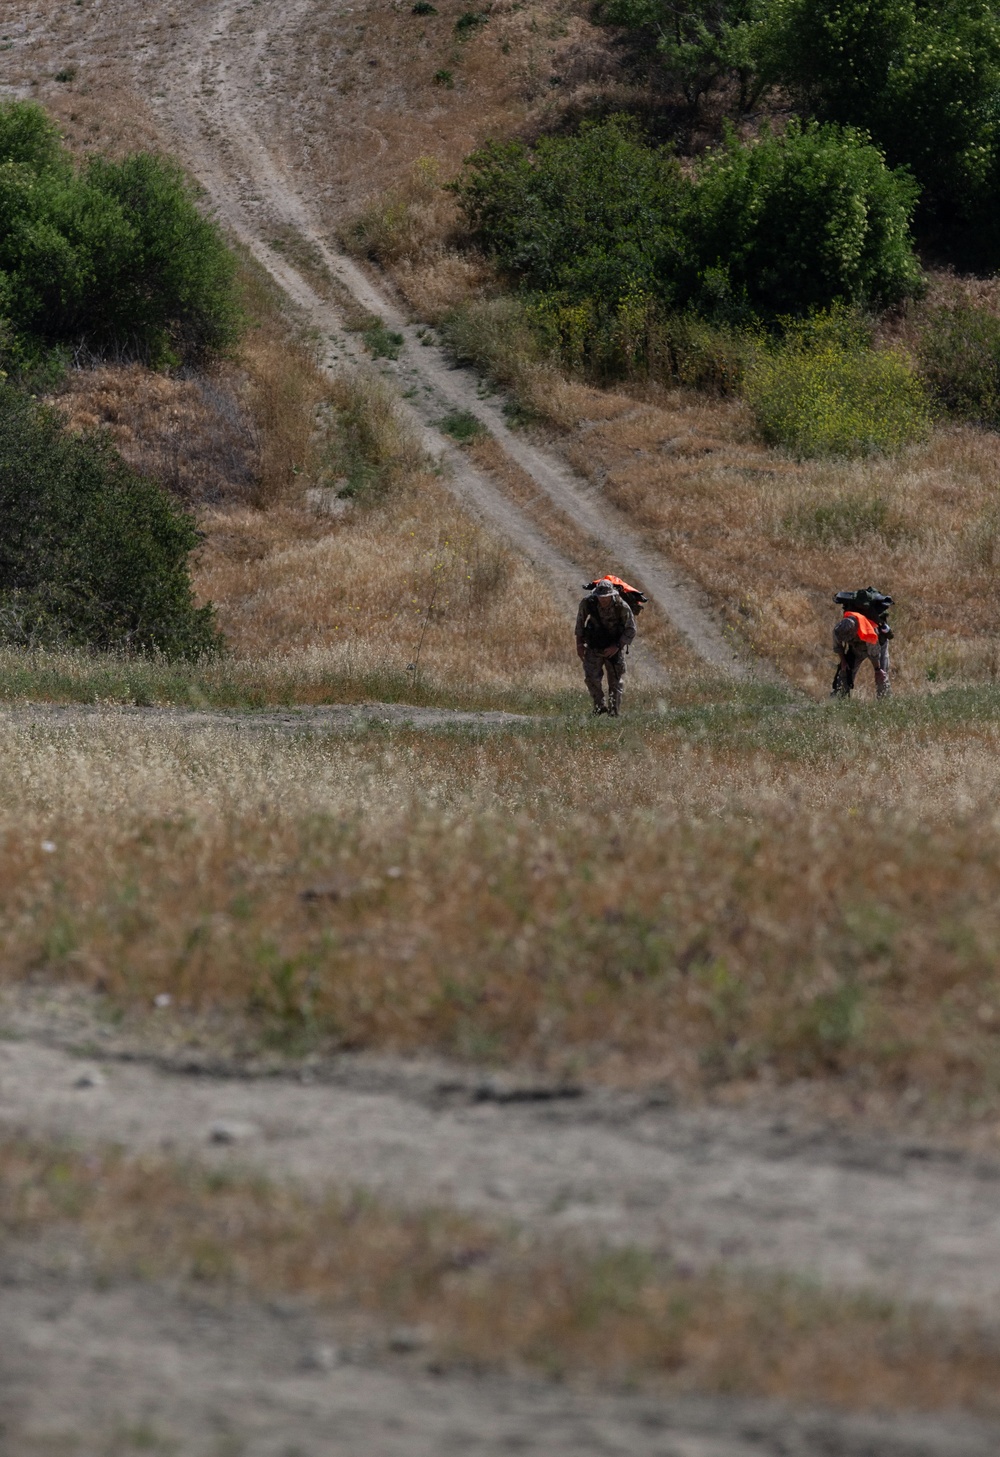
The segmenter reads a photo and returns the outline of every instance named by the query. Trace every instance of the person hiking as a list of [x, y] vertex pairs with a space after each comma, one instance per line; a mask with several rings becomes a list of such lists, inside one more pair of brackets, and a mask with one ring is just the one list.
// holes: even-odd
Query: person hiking
[[858, 668], [868, 659], [873, 665], [877, 698], [881, 699], [890, 696], [888, 641], [894, 636], [886, 618], [893, 599], [870, 588], [838, 592], [833, 599], [843, 608], [843, 615], [833, 629], [833, 646], [839, 660], [831, 691], [831, 697], [850, 697]]
[[[577, 653], [583, 664], [585, 682], [593, 702], [594, 713], [618, 716], [621, 707], [623, 688], [622, 683], [626, 670], [626, 652], [636, 633], [635, 617], [631, 608], [609, 579], [601, 579], [593, 583], [592, 590], [582, 600], [578, 611], [575, 630]], [[607, 673], [607, 703], [605, 703], [603, 677]]]

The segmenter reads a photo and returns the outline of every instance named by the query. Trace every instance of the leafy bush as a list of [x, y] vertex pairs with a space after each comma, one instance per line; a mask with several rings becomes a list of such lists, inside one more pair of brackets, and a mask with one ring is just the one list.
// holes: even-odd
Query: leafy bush
[[168, 160], [141, 153], [116, 162], [95, 158], [77, 172], [46, 114], [31, 103], [0, 104], [0, 317], [8, 318], [27, 356], [44, 346], [83, 343], [96, 352], [110, 351], [157, 365], [191, 359], [225, 347], [235, 336], [238, 319], [234, 290], [235, 264], [216, 227], [199, 215], [190, 188], [179, 168]]
[[[1000, 136], [1000, 19], [995, 6], [982, 0], [952, 0], [937, 6], [919, 0], [769, 0], [758, 44], [766, 76], [788, 88], [818, 118], [866, 128], [895, 165], [910, 166], [923, 191], [925, 209], [941, 218], [943, 208], [968, 216], [988, 200], [984, 195]], [[942, 219], [952, 228], [954, 216]]]
[[889, 453], [925, 436], [929, 425], [929, 410], [923, 386], [903, 357], [892, 351], [872, 351], [857, 329], [844, 316], [832, 315], [790, 330], [784, 341], [763, 352], [748, 369], [743, 392], [755, 415], [759, 430], [768, 443], [782, 445], [802, 456]]
[[918, 345], [922, 375], [932, 394], [947, 410], [961, 418], [1000, 428], [1000, 319], [983, 309], [964, 304], [951, 307], [939, 307], [928, 312]]
[[8, 641], [160, 652], [169, 657], [196, 656], [220, 646], [211, 608], [194, 606], [187, 559], [199, 540], [194, 526], [158, 485], [131, 472], [104, 436], [73, 437], [62, 428], [58, 417], [6, 383], [0, 386], [0, 566], [0, 635]]
[[680, 268], [684, 250], [678, 226], [686, 185], [676, 162], [665, 149], [644, 144], [635, 125], [620, 115], [599, 123], [585, 123], [574, 137], [543, 138], [532, 151], [521, 142], [492, 142], [471, 155], [455, 191], [478, 240], [503, 269], [532, 290], [561, 293], [571, 300], [592, 299], [614, 302], [637, 288], [660, 296], [669, 295]]
[[791, 122], [783, 134], [765, 133], [757, 143], [747, 145], [730, 133], [724, 146], [709, 155], [699, 171], [686, 221], [688, 245], [699, 269], [694, 294], [703, 312], [747, 309], [770, 318], [828, 307], [834, 300], [861, 307], [886, 305], [916, 291], [921, 276], [908, 231], [917, 191], [907, 174], [889, 171], [880, 152], [852, 129]]
[[691, 107], [727, 76], [737, 78], [740, 112], [747, 110], [756, 99], [760, 89], [755, 52], [755, 30], [767, 0], [667, 0], [605, 0], [600, 15], [607, 22], [649, 32], [668, 77], [679, 86]]
[[880, 153], [855, 131], [792, 122], [782, 135], [765, 134], [758, 142], [743, 143], [733, 135], [701, 164], [693, 180], [684, 177], [666, 150], [645, 144], [633, 124], [620, 117], [583, 126], [577, 136], [543, 139], [532, 152], [520, 142], [492, 143], [472, 155], [456, 191], [480, 244], [527, 289], [558, 298], [561, 306], [583, 309], [578, 326], [567, 319], [569, 333], [585, 331], [584, 313], [598, 319], [631, 308], [630, 299], [647, 298], [669, 306], [692, 305], [702, 314], [744, 323], [756, 315], [802, 314], [837, 300], [860, 306], [887, 304], [917, 289], [920, 275], [907, 229], [916, 191], [907, 175], [889, 172]]

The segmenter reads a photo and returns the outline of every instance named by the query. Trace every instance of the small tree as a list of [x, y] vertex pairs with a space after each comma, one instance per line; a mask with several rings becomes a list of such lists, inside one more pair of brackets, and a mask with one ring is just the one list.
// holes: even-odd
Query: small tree
[[791, 123], [783, 134], [765, 133], [757, 143], [743, 144], [733, 135], [702, 164], [690, 199], [686, 230], [699, 275], [692, 288], [702, 307], [710, 311], [720, 300], [768, 317], [803, 314], [838, 301], [858, 307], [878, 307], [898, 301], [918, 288], [920, 275], [908, 228], [918, 192], [907, 173], [890, 171], [880, 152], [854, 129]]
[[211, 608], [195, 606], [187, 561], [199, 538], [194, 526], [158, 485], [137, 475], [127, 467], [106, 437], [67, 434], [54, 412], [39, 405], [6, 383], [0, 391], [0, 635], [17, 642], [79, 645], [189, 656], [217, 649], [220, 643]]
[[759, 94], [760, 81], [755, 52], [756, 34], [767, 0], [605, 0], [600, 13], [606, 22], [646, 32], [659, 55], [667, 77], [679, 86], [692, 109], [714, 86], [728, 76], [736, 77], [739, 87], [738, 110], [747, 111]]
[[467, 171], [456, 187], [462, 207], [479, 241], [498, 263], [530, 289], [560, 293], [571, 299], [591, 298], [614, 303], [636, 289], [668, 295], [681, 269], [684, 247], [679, 225], [686, 185], [675, 159], [664, 149], [645, 145], [635, 125], [622, 116], [599, 123], [585, 123], [574, 137], [543, 138], [532, 152], [520, 142], [490, 143], [467, 158]]

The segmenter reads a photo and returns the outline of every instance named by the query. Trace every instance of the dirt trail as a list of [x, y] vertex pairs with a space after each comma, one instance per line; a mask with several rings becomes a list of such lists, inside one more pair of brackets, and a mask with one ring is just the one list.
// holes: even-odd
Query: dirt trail
[[276, 730], [284, 732], [345, 733], [371, 726], [437, 729], [450, 726], [477, 727], [490, 730], [541, 721], [535, 717], [502, 711], [471, 711], [381, 703], [372, 703], [301, 706], [255, 710], [201, 709], [123, 705], [112, 706], [70, 703], [33, 703], [29, 704], [0, 704], [0, 723], [62, 726], [75, 722], [105, 722], [109, 717], [134, 719], [188, 729], [219, 728], [235, 731]]
[[[508, 1218], [534, 1230], [654, 1248], [698, 1268], [718, 1264], [797, 1273], [833, 1286], [863, 1289], [995, 1316], [1000, 1287], [1000, 1166], [918, 1141], [850, 1137], [718, 1109], [672, 1109], [651, 1098], [476, 1077], [450, 1067], [348, 1056], [310, 1074], [308, 1084], [293, 1077], [215, 1077], [173, 1072], [138, 1062], [105, 1063], [97, 1086], [78, 1085], [88, 1064], [68, 1051], [27, 1041], [0, 1043], [0, 1125], [82, 1140], [111, 1140], [137, 1152], [162, 1148], [320, 1184], [330, 1181], [364, 1185], [396, 1202], [439, 1203]], [[233, 1125], [232, 1143], [212, 1142], [216, 1124]]]
[[330, 1332], [305, 1310], [195, 1304], [146, 1287], [99, 1290], [63, 1279], [56, 1282], [0, 1266], [0, 1444], [9, 1457], [124, 1457], [131, 1452], [183, 1453], [185, 1457], [508, 1457], [516, 1452], [528, 1457], [996, 1457], [998, 1429], [959, 1417], [893, 1419], [794, 1412], [763, 1403], [605, 1395], [555, 1384], [493, 1378], [441, 1380], [405, 1360], [362, 1356], [324, 1370]]
[[[111, 1140], [133, 1152], [161, 1150], [311, 1184], [364, 1185], [399, 1203], [444, 1202], [552, 1235], [643, 1243], [696, 1266], [715, 1263], [799, 1271], [831, 1282], [968, 1307], [993, 1317], [1000, 1288], [1000, 1168], [923, 1144], [807, 1132], [725, 1111], [671, 1109], [649, 1099], [477, 1077], [446, 1066], [349, 1056], [300, 1076], [216, 1076], [72, 1052], [27, 1038], [0, 1043], [0, 1129], [71, 1139], [78, 1146]], [[9, 1247], [0, 1259], [0, 1449], [18, 1457], [180, 1449], [194, 1457], [290, 1457], [459, 1457], [497, 1457], [513, 1451], [545, 1457], [926, 1457], [993, 1457], [1000, 1448], [1000, 1428], [961, 1416], [854, 1417], [712, 1398], [674, 1400], [505, 1378], [434, 1377], [417, 1355], [393, 1354], [391, 1343], [342, 1347], [335, 1321], [299, 1302], [249, 1305], [128, 1283], [96, 1289], [62, 1252]]]
[[[351, 260], [331, 248], [312, 220], [308, 202], [265, 141], [267, 109], [282, 103], [268, 93], [267, 48], [277, 27], [259, 12], [235, 0], [218, 0], [188, 29], [180, 55], [145, 60], [154, 104], [161, 121], [207, 189], [223, 221], [286, 292], [323, 337], [328, 365], [368, 362], [337, 311], [269, 241], [290, 225], [312, 247], [341, 289], [405, 338], [398, 364], [385, 367], [414, 397], [400, 405], [427, 451], [447, 463], [449, 483], [462, 500], [500, 529], [545, 575], [561, 600], [578, 602], [582, 563], [570, 561], [487, 476], [475, 469], [433, 424], [450, 409], [468, 410], [486, 426], [509, 458], [531, 478], [540, 493], [581, 527], [594, 542], [594, 552], [616, 560], [651, 595], [697, 654], [715, 670], [743, 679], [750, 669], [724, 636], [697, 589], [675, 567], [647, 547], [593, 489], [558, 462], [511, 431], [497, 403], [483, 398], [474, 375], [454, 367], [437, 347], [424, 344], [397, 308]], [[314, 0], [296, 0], [280, 9], [280, 32], [292, 33]], [[651, 681], [662, 679], [664, 671], [649, 652], [640, 650], [640, 668]]]

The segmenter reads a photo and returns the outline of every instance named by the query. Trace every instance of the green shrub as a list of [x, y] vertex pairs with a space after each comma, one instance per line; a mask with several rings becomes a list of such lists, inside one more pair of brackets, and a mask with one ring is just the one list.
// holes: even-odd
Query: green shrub
[[109, 352], [158, 364], [190, 360], [227, 346], [236, 336], [238, 320], [234, 289], [235, 263], [215, 226], [200, 216], [181, 170], [168, 160], [140, 153], [116, 163], [94, 158], [81, 170], [74, 169], [52, 123], [36, 105], [18, 102], [0, 105], [0, 317], [7, 317], [26, 355], [54, 345], [84, 345], [96, 353]]
[[732, 135], [686, 179], [665, 149], [644, 144], [634, 124], [617, 117], [584, 125], [576, 136], [542, 139], [533, 151], [520, 142], [492, 143], [471, 156], [456, 191], [478, 241], [525, 289], [559, 299], [559, 308], [584, 308], [601, 321], [628, 308], [639, 297], [736, 323], [823, 308], [838, 300], [856, 306], [881, 306], [916, 291], [921, 277], [907, 228], [917, 192], [908, 176], [888, 170], [880, 153], [858, 132], [791, 122], [784, 133], [746, 144]]
[[803, 314], [838, 301], [858, 307], [884, 306], [917, 291], [921, 275], [908, 229], [917, 191], [907, 174], [889, 171], [880, 152], [860, 133], [831, 126], [801, 125], [793, 121], [782, 134], [765, 133], [757, 143], [745, 144], [730, 133], [723, 147], [709, 154], [699, 171], [686, 219], [687, 244], [699, 271], [692, 290], [701, 311], [740, 313], [741, 308], [771, 318], [785, 314]]
[[404, 335], [397, 331], [389, 330], [382, 320], [377, 320], [362, 331], [362, 338], [366, 347], [375, 359], [385, 358], [396, 361], [405, 342]]
[[438, 427], [442, 432], [461, 444], [466, 444], [485, 433], [484, 427], [472, 412], [465, 410], [453, 410], [438, 422]]
[[929, 310], [918, 343], [921, 371], [933, 397], [956, 417], [1000, 428], [1000, 319], [985, 310], [968, 304]]
[[459, 17], [454, 26], [455, 33], [459, 40], [466, 40], [473, 32], [484, 24], [489, 16], [484, 12], [466, 11]]
[[842, 318], [812, 320], [801, 329], [791, 329], [783, 342], [763, 351], [747, 371], [743, 392], [753, 411], [761, 434], [768, 443], [785, 446], [801, 456], [889, 453], [925, 436], [929, 425], [929, 409], [923, 386], [903, 357], [892, 351], [872, 351]]
[[519, 142], [491, 142], [470, 156], [456, 190], [462, 208], [478, 241], [503, 269], [532, 291], [560, 293], [569, 300], [596, 299], [612, 303], [637, 290], [668, 298], [681, 268], [683, 249], [678, 223], [687, 186], [675, 159], [665, 149], [644, 144], [635, 124], [620, 116], [598, 123], [585, 123], [575, 136], [542, 138], [533, 150]]
[[158, 485], [131, 472], [104, 436], [70, 436], [56, 416], [8, 384], [1, 384], [0, 397], [0, 637], [12, 642], [164, 653], [166, 657], [197, 656], [220, 646], [211, 608], [194, 606], [187, 559], [199, 540], [194, 526]]
[[989, 174], [1000, 136], [1000, 19], [995, 5], [979, 0], [952, 0], [937, 6], [919, 0], [769, 0], [758, 45], [767, 77], [791, 91], [798, 101], [819, 118], [866, 128], [895, 166], [908, 165], [923, 190], [923, 209], [953, 233], [956, 216], [967, 218], [991, 203]]

